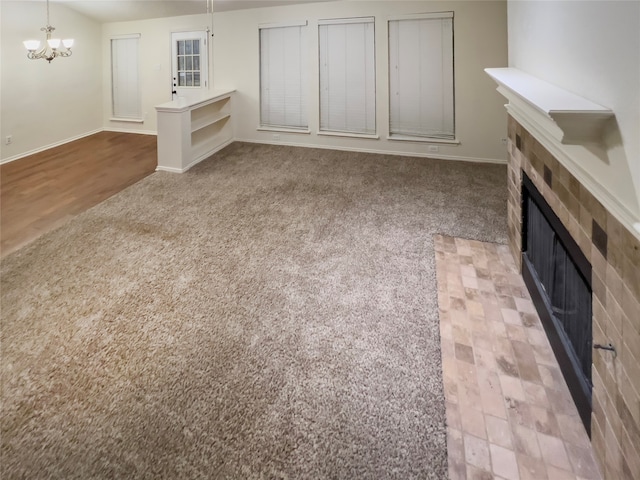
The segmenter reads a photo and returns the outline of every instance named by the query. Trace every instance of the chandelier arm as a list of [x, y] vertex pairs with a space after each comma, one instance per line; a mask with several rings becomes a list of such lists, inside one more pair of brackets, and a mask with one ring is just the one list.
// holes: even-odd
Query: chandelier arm
[[27, 55], [29, 59], [37, 59], [46, 58], [46, 53], [48, 44], [45, 42], [43, 46], [41, 47], [36, 51], [28, 51]]

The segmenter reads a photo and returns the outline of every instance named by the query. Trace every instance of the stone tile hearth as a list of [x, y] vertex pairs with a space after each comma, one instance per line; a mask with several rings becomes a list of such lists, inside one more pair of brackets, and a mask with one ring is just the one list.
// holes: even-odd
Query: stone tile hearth
[[466, 479], [550, 479], [583, 479], [596, 480], [601, 478], [590, 443], [539, 319], [508, 246], [436, 235], [435, 243], [443, 370], [447, 417], [449, 472], [451, 480]]

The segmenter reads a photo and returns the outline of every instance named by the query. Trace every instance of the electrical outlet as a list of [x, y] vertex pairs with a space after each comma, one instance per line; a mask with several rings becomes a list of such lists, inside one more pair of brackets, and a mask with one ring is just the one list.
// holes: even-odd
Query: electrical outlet
[[431, 153], [435, 153], [439, 152], [439, 147], [435, 145], [431, 145], [428, 147], [428, 151]]
[[280, 141], [280, 135], [275, 133], [273, 134], [272, 135], [272, 140], [275, 141]]
[[507, 138], [501, 138], [501, 141], [502, 145], [507, 146]]
[[7, 135], [5, 139], [5, 144], [8, 145], [12, 144], [12, 135]]

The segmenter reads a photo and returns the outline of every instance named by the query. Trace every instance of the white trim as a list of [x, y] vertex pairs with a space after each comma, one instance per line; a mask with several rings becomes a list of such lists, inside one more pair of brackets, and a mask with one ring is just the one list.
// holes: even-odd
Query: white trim
[[223, 99], [224, 98], [230, 98], [235, 89], [216, 89], [202, 92], [201, 96], [189, 97], [179, 97], [174, 100], [155, 106], [156, 111], [161, 112], [177, 113], [189, 111]]
[[349, 132], [331, 131], [322, 131], [320, 130], [315, 133], [320, 136], [325, 136], [348, 137], [354, 138], [373, 139], [380, 139], [379, 135], [375, 134], [365, 134]]
[[157, 166], [155, 170], [156, 172], [158, 171], [162, 171], [172, 173], [184, 173], [184, 170], [179, 168], [162, 166]]
[[203, 154], [197, 157], [191, 162], [183, 168], [172, 167], [162, 166], [157, 166], [155, 171], [164, 171], [174, 173], [184, 173], [197, 164], [209, 158], [216, 153], [232, 143], [237, 140], [232, 138], [227, 141], [221, 144], [214, 149]]
[[[638, 217], [622, 203], [606, 188], [601, 184], [575, 159], [564, 151], [553, 132], [549, 129], [544, 121], [545, 116], [542, 112], [538, 112], [539, 118], [533, 117], [530, 110], [524, 111], [515, 103], [510, 103], [505, 106], [508, 113], [530, 133], [562, 164], [574, 175], [577, 180], [581, 183], [601, 202], [604, 207], [640, 240], [640, 231], [635, 226], [638, 221]], [[550, 118], [546, 120], [557, 128]]]
[[318, 20], [318, 25], [331, 25], [354, 24], [371, 23], [375, 23], [375, 17], [349, 17], [351, 18], [328, 19], [324, 19]]
[[43, 151], [63, 145], [100, 132], [104, 131], [104, 127], [99, 129], [95, 130], [82, 134], [60, 141], [44, 146], [19, 154], [6, 158], [0, 161], [0, 164], [5, 164]]
[[112, 127], [105, 127], [102, 131], [114, 132], [119, 133], [123, 133], [142, 134], [146, 135], [157, 136], [157, 131], [135, 130], [122, 128]]
[[282, 127], [260, 126], [256, 128], [257, 131], [276, 132], [288, 133], [307, 134], [311, 133], [308, 128], [304, 129], [297, 129]]
[[276, 28], [280, 28], [298, 26], [307, 26], [309, 21], [305, 20], [301, 21], [281, 22], [271, 23], [259, 24], [257, 28], [261, 29]]
[[[624, 204], [606, 187], [597, 180], [583, 165], [584, 156], [595, 155], [588, 147], [595, 145], [602, 149], [602, 132], [605, 122], [614, 117], [613, 112], [609, 109], [514, 68], [485, 69], [485, 71], [498, 85], [497, 91], [507, 99], [509, 103], [505, 105], [507, 112], [530, 133], [583, 185], [599, 200], [602, 205], [630, 231], [640, 239], [640, 231], [635, 227], [640, 219], [639, 215]], [[578, 155], [567, 150], [568, 145], [582, 145], [585, 152]]]
[[144, 119], [142, 118], [123, 118], [113, 117], [108, 119], [110, 120], [108, 121], [119, 122], [139, 123], [144, 123]]
[[441, 160], [460, 161], [476, 163], [481, 163], [507, 165], [508, 161], [504, 159], [499, 159], [445, 155], [434, 155], [430, 152], [414, 152], [390, 151], [375, 149], [367, 149], [329, 145], [310, 144], [278, 141], [268, 141], [252, 139], [243, 139], [237, 138], [233, 141], [239, 142], [274, 145], [278, 145], [308, 148], [318, 148], [322, 149], [344, 151], [388, 155], [437, 159]]
[[134, 33], [136, 34], [131, 34], [113, 35], [109, 36], [109, 39], [124, 39], [137, 38], [137, 39], [141, 38], [141, 34], [139, 33]]
[[450, 11], [445, 12], [435, 12], [431, 13], [411, 14], [407, 14], [394, 16], [390, 16], [386, 19], [389, 21], [406, 20], [433, 19], [454, 18], [454, 12]]
[[540, 113], [552, 120], [558, 128], [554, 128], [557, 140], [564, 144], [602, 143], [603, 132], [609, 119], [614, 118], [614, 112], [610, 109], [526, 73], [515, 68], [486, 68], [485, 72], [498, 84], [497, 90], [512, 103], [521, 103], [523, 108]]
[[417, 136], [397, 135], [391, 135], [387, 137], [387, 140], [392, 141], [407, 142], [430, 143], [444, 144], [455, 145], [459, 145], [462, 143], [456, 139], [441, 139], [433, 137], [421, 137]]
[[197, 27], [196, 29], [187, 27], [175, 30], [173, 29], [168, 32], [172, 34], [175, 33], [186, 33], [196, 31], [206, 31], [207, 33], [211, 33], [211, 26], [205, 26], [199, 29]]

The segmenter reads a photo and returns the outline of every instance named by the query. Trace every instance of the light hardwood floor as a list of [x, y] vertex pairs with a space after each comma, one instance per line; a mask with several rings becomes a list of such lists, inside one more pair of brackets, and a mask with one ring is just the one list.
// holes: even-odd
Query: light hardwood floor
[[156, 136], [110, 132], [101, 132], [0, 166], [0, 256], [4, 257], [49, 231], [136, 182], [155, 171], [157, 164]]

